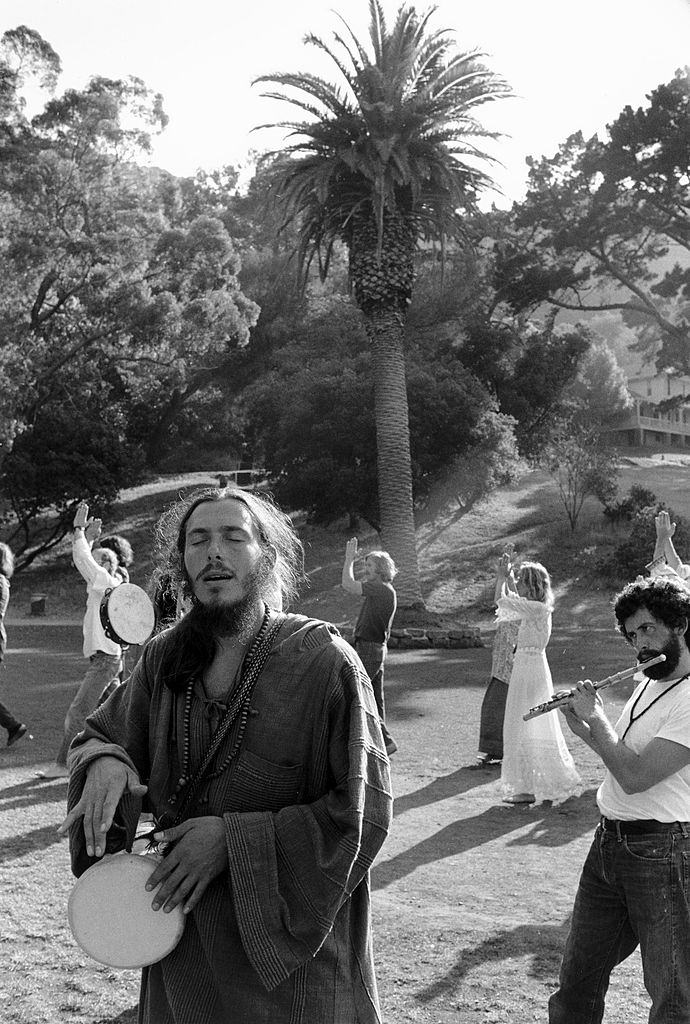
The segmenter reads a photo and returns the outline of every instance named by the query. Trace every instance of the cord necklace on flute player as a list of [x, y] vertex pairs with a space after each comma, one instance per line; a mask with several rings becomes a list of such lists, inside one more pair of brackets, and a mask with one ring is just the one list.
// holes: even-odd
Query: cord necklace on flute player
[[[595, 689], [598, 690], [631, 677], [644, 668], [659, 664], [666, 660], [666, 656], [661, 654], [644, 662], [639, 662], [634, 666], [605, 678], [593, 684]], [[525, 721], [565, 706], [573, 695], [574, 690], [570, 690], [530, 709], [523, 717]]]

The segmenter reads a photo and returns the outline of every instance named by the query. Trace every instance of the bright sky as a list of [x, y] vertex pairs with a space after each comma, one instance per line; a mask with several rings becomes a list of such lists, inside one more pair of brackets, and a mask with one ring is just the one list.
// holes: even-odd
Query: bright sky
[[[309, 31], [328, 41], [340, 24], [333, 11], [341, 12], [360, 38], [365, 38], [369, 19], [367, 0], [97, 0], [0, 0], [0, 32], [25, 24], [41, 33], [62, 58], [63, 74], [58, 88], [82, 87], [93, 74], [114, 77], [136, 75], [161, 94], [171, 123], [156, 144], [154, 162], [179, 175], [245, 161], [250, 150], [278, 148], [282, 137], [266, 132], [250, 134], [253, 126], [290, 117], [290, 107], [264, 99], [250, 81], [259, 74], [277, 71], [312, 71], [336, 82], [325, 57], [302, 41]], [[505, 194], [499, 205], [522, 194], [526, 177], [525, 156], [553, 155], [560, 142], [579, 128], [589, 137], [615, 118], [625, 105], [642, 105], [648, 92], [690, 61], [690, 0], [505, 0], [436, 0], [435, 27], [454, 29], [459, 49], [480, 48], [489, 55], [488, 65], [511, 83], [517, 98], [491, 105], [481, 117], [487, 127], [507, 133], [494, 152], [505, 166], [492, 172]], [[382, 0], [389, 21], [399, 6], [398, 0]], [[427, 0], [418, 0], [417, 10], [427, 10]]]

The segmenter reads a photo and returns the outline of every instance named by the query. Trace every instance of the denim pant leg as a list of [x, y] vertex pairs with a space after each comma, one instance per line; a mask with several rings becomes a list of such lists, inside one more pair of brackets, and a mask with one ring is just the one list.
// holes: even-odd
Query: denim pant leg
[[385, 660], [387, 652], [387, 645], [357, 639], [354, 646], [371, 681], [377, 708], [385, 741], [392, 739], [385, 723], [385, 702], [383, 685]]
[[632, 926], [639, 938], [645, 986], [652, 1000], [648, 1024], [686, 1024], [690, 1019], [690, 890], [689, 874], [690, 834], [682, 826], [678, 831], [662, 833], [629, 835], [623, 838], [618, 854], [619, 874], [629, 893], [628, 903]]
[[65, 719], [63, 740], [56, 759], [57, 763], [61, 765], [66, 764], [67, 751], [74, 737], [83, 729], [86, 718], [95, 708], [102, 693], [114, 680], [118, 682], [121, 662], [119, 657], [98, 651], [89, 658], [89, 667], [69, 708]]
[[630, 922], [625, 896], [612, 879], [610, 836], [598, 829], [584, 865], [575, 901], [569, 934], [564, 952], [559, 979], [559, 989], [549, 999], [549, 1024], [601, 1024], [604, 1012], [604, 1002], [612, 969], [629, 956], [639, 943]]

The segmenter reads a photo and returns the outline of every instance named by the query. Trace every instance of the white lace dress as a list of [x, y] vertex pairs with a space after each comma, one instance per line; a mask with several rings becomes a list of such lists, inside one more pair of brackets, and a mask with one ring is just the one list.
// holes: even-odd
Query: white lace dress
[[557, 710], [524, 722], [523, 716], [530, 708], [550, 699], [553, 695], [552, 679], [545, 651], [551, 632], [551, 614], [547, 606], [541, 602], [529, 600], [504, 590], [497, 607], [498, 621], [520, 619], [520, 624], [507, 698], [503, 732], [504, 750], [501, 777], [502, 796], [509, 797], [522, 793], [534, 794], [536, 802], [547, 800], [559, 802], [582, 792], [582, 783], [564, 738]]

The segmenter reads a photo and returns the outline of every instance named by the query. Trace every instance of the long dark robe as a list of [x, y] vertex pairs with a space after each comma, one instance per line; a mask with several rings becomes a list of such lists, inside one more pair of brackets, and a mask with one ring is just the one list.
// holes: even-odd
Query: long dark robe
[[[380, 1017], [372, 953], [369, 869], [388, 832], [392, 807], [389, 767], [370, 683], [353, 649], [325, 624], [291, 615], [284, 620], [253, 693], [242, 748], [228, 770], [210, 782], [186, 816], [219, 815], [225, 822], [229, 869], [209, 886], [196, 908], [188, 916], [182, 939], [170, 956], [143, 971], [139, 1016], [140, 1024], [378, 1024]], [[130, 681], [92, 715], [70, 754], [69, 808], [80, 798], [88, 764], [96, 757], [111, 753], [136, 769], [148, 789], [148, 807], [157, 817], [167, 808], [182, 766], [184, 695], [176, 696], [161, 683], [161, 657], [177, 626], [148, 643]], [[190, 731], [192, 768], [201, 759], [212, 729], [202, 701], [194, 697]], [[141, 803], [127, 793], [120, 804], [116, 821], [126, 835], [123, 844], [130, 849]], [[89, 867], [81, 821], [72, 827], [70, 839], [74, 874]], [[219, 764], [235, 740], [233, 729], [218, 753]]]

